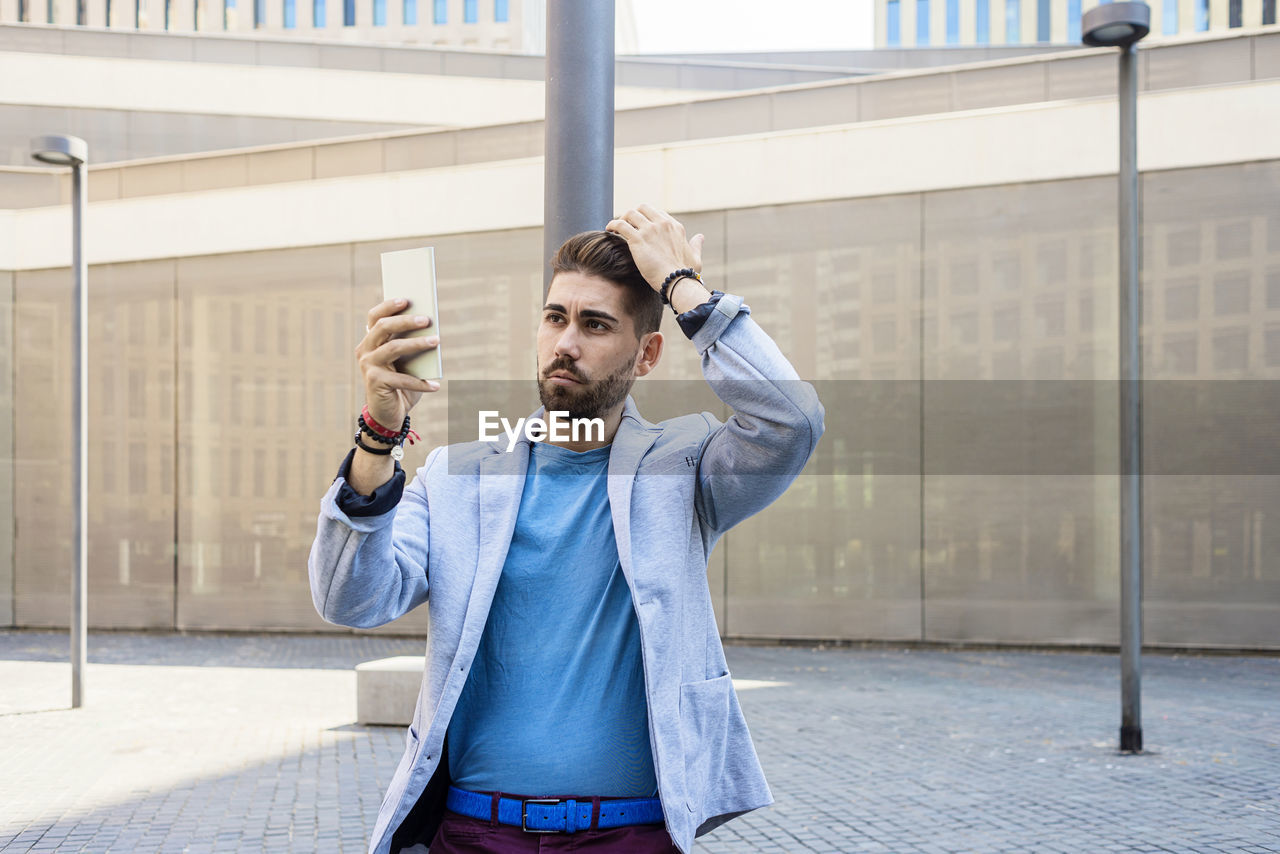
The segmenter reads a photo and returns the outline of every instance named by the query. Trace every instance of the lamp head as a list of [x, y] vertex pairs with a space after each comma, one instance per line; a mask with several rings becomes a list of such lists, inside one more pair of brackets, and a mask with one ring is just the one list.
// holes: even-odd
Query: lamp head
[[1082, 19], [1083, 42], [1087, 45], [1097, 47], [1118, 47], [1125, 48], [1144, 38], [1150, 31], [1150, 7], [1144, 2], [1134, 2], [1127, 0], [1124, 2], [1106, 3], [1095, 7], [1087, 12]]
[[88, 147], [85, 141], [77, 137], [65, 135], [49, 135], [33, 138], [31, 142], [31, 156], [38, 161], [54, 166], [75, 166], [85, 163], [88, 157]]

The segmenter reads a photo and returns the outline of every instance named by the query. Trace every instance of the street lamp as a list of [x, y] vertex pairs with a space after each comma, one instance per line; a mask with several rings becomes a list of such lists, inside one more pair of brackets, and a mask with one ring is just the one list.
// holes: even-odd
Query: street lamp
[[1143, 749], [1140, 704], [1142, 625], [1142, 446], [1141, 347], [1140, 343], [1141, 297], [1139, 275], [1139, 211], [1136, 136], [1137, 79], [1136, 44], [1150, 32], [1150, 8], [1144, 2], [1118, 2], [1096, 6], [1083, 16], [1083, 43], [1095, 47], [1119, 47], [1119, 286], [1121, 553], [1121, 673], [1122, 717], [1120, 751], [1139, 752]]
[[88, 147], [84, 139], [63, 135], [35, 137], [31, 144], [31, 156], [38, 161], [55, 166], [70, 166], [72, 171], [72, 264], [73, 288], [72, 429], [72, 494], [74, 507], [72, 597], [70, 652], [72, 671], [72, 708], [82, 707], [84, 699], [84, 676], [87, 653], [87, 452], [87, 345], [88, 333], [87, 264], [84, 256], [82, 224], [87, 195], [85, 175]]

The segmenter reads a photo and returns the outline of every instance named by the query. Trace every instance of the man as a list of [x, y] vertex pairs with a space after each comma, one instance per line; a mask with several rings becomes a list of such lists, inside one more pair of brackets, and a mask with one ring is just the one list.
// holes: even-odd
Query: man
[[[823, 410], [814, 393], [752, 319], [740, 297], [707, 290], [700, 281], [702, 234], [687, 241], [683, 226], [662, 211], [644, 205], [609, 223], [605, 231], [575, 235], [558, 250], [537, 336], [537, 383], [544, 409], [603, 421], [603, 434], [566, 440], [464, 443], [434, 449], [407, 489], [403, 470], [387, 452], [406, 434], [408, 410], [438, 385], [395, 370], [396, 360], [435, 346], [436, 340], [398, 336], [430, 325], [430, 317], [395, 316], [404, 304], [386, 301], [369, 311], [368, 333], [356, 350], [366, 389], [366, 423], [322, 503], [309, 569], [314, 605], [326, 621], [353, 627], [380, 626], [427, 602], [430, 619], [425, 673], [405, 752], [381, 807], [370, 845], [370, 854], [545, 851], [582, 849], [635, 854], [692, 850], [695, 836], [772, 801], [734, 692], [716, 626], [706, 578], [707, 557], [724, 531], [778, 498], [809, 458], [823, 430]], [[723, 425], [707, 412], [653, 424], [642, 419], [628, 393], [633, 382], [657, 366], [665, 344], [659, 326], [665, 300], [701, 355], [704, 378], [735, 414]]]

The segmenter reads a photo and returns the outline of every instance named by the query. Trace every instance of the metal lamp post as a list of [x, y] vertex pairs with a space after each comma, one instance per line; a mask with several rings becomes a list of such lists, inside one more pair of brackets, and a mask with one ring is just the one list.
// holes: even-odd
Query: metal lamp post
[[73, 277], [72, 442], [72, 490], [74, 510], [72, 596], [70, 655], [72, 670], [72, 708], [80, 708], [84, 701], [84, 677], [87, 652], [87, 397], [87, 347], [88, 331], [87, 264], [83, 251], [83, 214], [87, 198], [85, 167], [88, 155], [88, 144], [80, 138], [62, 135], [41, 136], [32, 140], [31, 154], [34, 159], [50, 165], [72, 167], [72, 273]]
[[1118, 2], [1097, 6], [1085, 14], [1082, 22], [1083, 42], [1090, 46], [1119, 47], [1119, 286], [1121, 545], [1121, 671], [1122, 723], [1120, 731], [1120, 751], [1139, 753], [1142, 749], [1141, 707], [1142, 587], [1142, 444], [1141, 345], [1140, 341], [1141, 297], [1139, 274], [1139, 209], [1136, 137], [1137, 90], [1137, 43], [1150, 32], [1150, 7], [1144, 2]]
[[547, 0], [544, 192], [544, 297], [552, 276], [546, 262], [565, 239], [579, 232], [603, 228], [613, 215], [615, 0]]

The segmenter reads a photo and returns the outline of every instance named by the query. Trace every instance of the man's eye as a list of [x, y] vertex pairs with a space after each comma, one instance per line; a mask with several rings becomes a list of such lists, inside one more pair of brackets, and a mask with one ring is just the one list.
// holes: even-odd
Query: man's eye
[[588, 325], [589, 327], [602, 330], [607, 328], [604, 323], [598, 320], [589, 320]]
[[550, 313], [545, 315], [544, 319], [546, 322], [557, 323], [562, 319], [560, 315]]

